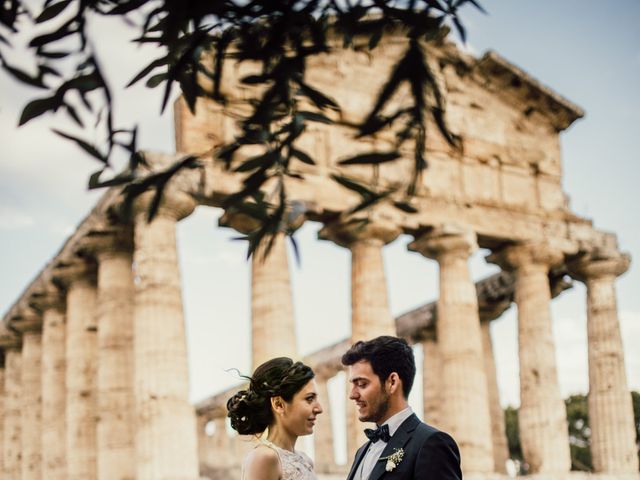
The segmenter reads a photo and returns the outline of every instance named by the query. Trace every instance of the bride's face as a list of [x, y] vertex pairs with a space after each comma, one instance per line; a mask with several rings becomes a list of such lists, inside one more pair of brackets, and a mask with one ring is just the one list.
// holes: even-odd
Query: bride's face
[[298, 391], [293, 397], [290, 402], [284, 402], [284, 407], [281, 415], [276, 414], [276, 420], [285, 429], [297, 436], [307, 435], [313, 433], [313, 428], [318, 414], [322, 413], [322, 407], [319, 402], [316, 383], [312, 378], [300, 391]]

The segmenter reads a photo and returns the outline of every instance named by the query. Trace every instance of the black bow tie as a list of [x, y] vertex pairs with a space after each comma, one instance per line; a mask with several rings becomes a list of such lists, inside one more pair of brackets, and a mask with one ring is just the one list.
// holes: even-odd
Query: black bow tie
[[383, 442], [388, 443], [391, 437], [389, 430], [389, 425], [385, 424], [375, 429], [365, 429], [364, 432], [368, 439], [374, 443], [375, 443], [379, 440], [385, 441]]

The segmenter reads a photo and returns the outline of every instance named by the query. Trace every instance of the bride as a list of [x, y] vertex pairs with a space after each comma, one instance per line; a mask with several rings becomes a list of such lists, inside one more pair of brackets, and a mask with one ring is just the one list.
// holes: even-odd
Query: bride
[[[248, 390], [241, 390], [228, 400], [227, 408], [232, 428], [242, 435], [254, 435], [260, 439], [258, 446], [248, 454], [243, 464], [243, 480], [317, 480], [311, 459], [303, 453], [295, 450], [295, 445], [299, 436], [311, 434], [318, 414], [323, 411], [319, 402], [313, 371], [301, 362], [293, 362], [290, 358], [281, 357], [272, 359], [259, 366], [250, 378], [250, 384]], [[266, 430], [266, 438], [261, 438]]]

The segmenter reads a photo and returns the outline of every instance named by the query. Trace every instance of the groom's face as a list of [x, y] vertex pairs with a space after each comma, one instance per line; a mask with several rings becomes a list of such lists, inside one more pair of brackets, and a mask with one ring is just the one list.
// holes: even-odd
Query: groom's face
[[358, 417], [361, 422], [373, 422], [378, 423], [386, 418], [389, 407], [389, 394], [387, 393], [378, 376], [374, 373], [370, 363], [365, 360], [363, 360], [349, 366], [349, 379], [351, 384], [351, 388], [349, 398], [355, 401], [358, 413]]

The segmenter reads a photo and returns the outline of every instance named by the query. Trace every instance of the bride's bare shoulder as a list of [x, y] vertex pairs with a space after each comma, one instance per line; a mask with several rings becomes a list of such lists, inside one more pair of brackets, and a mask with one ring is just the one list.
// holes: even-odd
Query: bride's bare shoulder
[[278, 456], [275, 450], [264, 445], [259, 445], [247, 455], [245, 466], [245, 480], [277, 480], [281, 478], [280, 464]]

